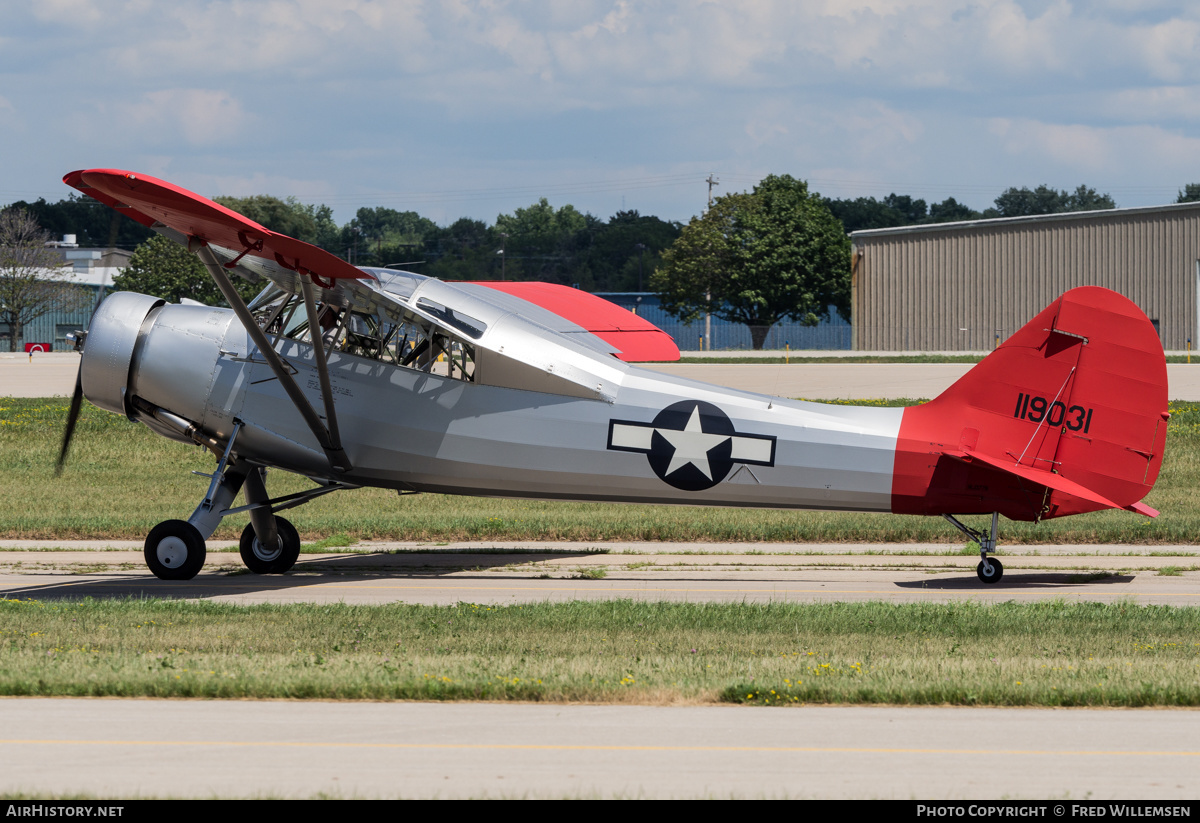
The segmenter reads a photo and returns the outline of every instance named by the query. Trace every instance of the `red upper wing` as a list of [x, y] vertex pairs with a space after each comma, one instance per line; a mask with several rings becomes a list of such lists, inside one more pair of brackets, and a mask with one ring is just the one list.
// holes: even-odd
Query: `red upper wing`
[[93, 169], [71, 172], [63, 178], [65, 183], [135, 219], [148, 227], [159, 222], [190, 237], [237, 251], [247, 250], [250, 255], [276, 261], [288, 268], [311, 272], [328, 279], [347, 278], [360, 279], [366, 276], [362, 271], [318, 247], [272, 231], [217, 203], [167, 182], [148, 176], [116, 169]]

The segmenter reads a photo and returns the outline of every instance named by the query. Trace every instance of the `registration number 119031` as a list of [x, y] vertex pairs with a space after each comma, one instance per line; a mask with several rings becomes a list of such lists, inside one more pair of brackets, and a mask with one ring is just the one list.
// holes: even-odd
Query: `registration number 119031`
[[1013, 417], [1037, 423], [1045, 421], [1048, 425], [1055, 426], [1065, 425], [1068, 430], [1085, 433], [1089, 432], [1092, 419], [1093, 409], [1077, 405], [1066, 406], [1061, 400], [1050, 401], [1043, 397], [1019, 393]]

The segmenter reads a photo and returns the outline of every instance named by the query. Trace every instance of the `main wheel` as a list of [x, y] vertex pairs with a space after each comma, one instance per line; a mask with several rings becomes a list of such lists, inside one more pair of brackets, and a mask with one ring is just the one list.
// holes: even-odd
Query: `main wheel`
[[272, 547], [264, 546], [257, 537], [252, 524], [248, 524], [242, 534], [239, 547], [241, 557], [249, 570], [258, 574], [282, 574], [291, 569], [298, 557], [300, 550], [300, 541], [297, 531], [287, 519], [275, 517], [278, 538], [276, 545]]
[[980, 580], [986, 584], [994, 584], [1000, 581], [1003, 575], [1003, 567], [999, 560], [993, 557], [987, 559], [986, 563], [982, 560], [977, 567], [977, 574]]
[[206, 557], [206, 543], [198, 530], [188, 522], [180, 520], [169, 520], [160, 523], [151, 530], [145, 542], [144, 555], [147, 566], [158, 578], [166, 580], [187, 580], [193, 578], [203, 567]]

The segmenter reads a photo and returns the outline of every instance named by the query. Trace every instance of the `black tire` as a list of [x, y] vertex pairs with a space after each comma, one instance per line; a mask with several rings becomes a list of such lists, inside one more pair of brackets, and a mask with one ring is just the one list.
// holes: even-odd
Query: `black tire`
[[290, 570], [298, 558], [300, 551], [300, 541], [297, 531], [287, 519], [275, 516], [278, 544], [273, 551], [266, 551], [258, 540], [252, 524], [247, 525], [241, 536], [239, 547], [241, 557], [245, 565], [251, 572], [259, 574], [282, 574]]
[[144, 557], [147, 565], [157, 578], [168, 580], [189, 580], [196, 576], [204, 565], [206, 557], [206, 543], [198, 530], [188, 522], [180, 520], [169, 520], [160, 523], [151, 530], [145, 542]]
[[981, 561], [977, 567], [977, 574], [980, 580], [986, 584], [994, 584], [999, 582], [1003, 576], [1003, 567], [999, 560], [992, 558], [988, 558], [986, 562]]

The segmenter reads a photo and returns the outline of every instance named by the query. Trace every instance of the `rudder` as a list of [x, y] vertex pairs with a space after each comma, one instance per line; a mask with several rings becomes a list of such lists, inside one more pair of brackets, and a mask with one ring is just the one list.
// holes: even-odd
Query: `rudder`
[[[1160, 470], [1168, 416], [1165, 356], [1155, 328], [1135, 304], [1113, 291], [1098, 287], [1079, 287], [1063, 294], [936, 399], [903, 412], [893, 477], [893, 511], [906, 513], [967, 514], [997, 511], [1014, 520], [1036, 520], [1113, 507], [1133, 508], [1152, 488]], [[1134, 511], [1153, 512], [1140, 504]]]

